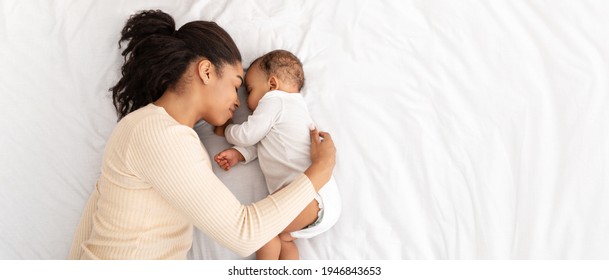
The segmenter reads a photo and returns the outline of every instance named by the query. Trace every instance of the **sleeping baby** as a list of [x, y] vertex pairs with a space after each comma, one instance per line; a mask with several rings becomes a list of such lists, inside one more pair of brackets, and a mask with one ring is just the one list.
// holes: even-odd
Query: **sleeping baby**
[[[300, 60], [290, 52], [283, 50], [275, 50], [260, 57], [251, 64], [245, 76], [245, 82], [248, 95], [247, 100], [248, 108], [254, 112], [246, 121], [239, 125], [232, 124], [216, 128], [216, 134], [226, 137], [227, 141], [236, 146], [216, 154], [214, 160], [226, 171], [239, 162], [248, 163], [257, 157], [266, 180], [269, 193], [274, 193], [295, 179], [310, 165], [310, 131], [314, 125], [300, 91], [304, 83], [304, 72]], [[256, 252], [256, 259], [299, 259], [298, 250], [293, 241], [297, 238], [311, 238], [328, 230], [337, 222], [342, 208], [339, 193], [333, 177], [319, 192], [317, 196], [282, 233], [275, 237]]]

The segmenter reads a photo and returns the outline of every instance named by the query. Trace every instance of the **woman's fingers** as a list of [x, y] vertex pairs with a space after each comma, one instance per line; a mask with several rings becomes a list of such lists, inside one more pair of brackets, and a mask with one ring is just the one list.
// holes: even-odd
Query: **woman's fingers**
[[320, 143], [321, 142], [320, 135], [317, 129], [315, 128], [311, 130], [310, 129], [311, 142], [318, 143]]
[[313, 161], [316, 159], [323, 159], [327, 160], [330, 159], [334, 159], [336, 150], [331, 135], [327, 132], [319, 132], [314, 128], [311, 132], [311, 157]]
[[317, 129], [314, 129], [310, 131], [311, 138], [311, 142], [319, 144], [326, 141], [332, 145], [333, 145], [333, 141], [331, 136], [330, 133], [326, 132], [318, 132]]
[[327, 132], [319, 132], [319, 136], [324, 140], [321, 141], [323, 141], [327, 140], [332, 141], [331, 135]]

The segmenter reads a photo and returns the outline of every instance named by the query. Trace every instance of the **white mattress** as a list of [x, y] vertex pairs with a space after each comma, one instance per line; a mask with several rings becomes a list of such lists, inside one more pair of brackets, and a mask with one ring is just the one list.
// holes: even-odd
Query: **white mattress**
[[[116, 120], [108, 89], [117, 81], [121, 62], [117, 42], [126, 18], [137, 10], [159, 8], [173, 15], [178, 25], [200, 19], [216, 21], [232, 35], [243, 55], [245, 68], [258, 55], [277, 48], [292, 50], [303, 61], [307, 80], [303, 92], [317, 126], [332, 133], [338, 152], [335, 174], [343, 199], [343, 215], [335, 228], [316, 238], [298, 241], [302, 259], [609, 259], [609, 35], [609, 1], [318, 1], [127, 1], [30, 1], [4, 0], [0, 2], [0, 228], [0, 259], [65, 259], [83, 206], [99, 175], [103, 148]], [[265, 196], [256, 164], [235, 169], [233, 174], [217, 172], [245, 204]], [[238, 257], [197, 232], [190, 257], [202, 259], [230, 259]], [[218, 151], [227, 144], [200, 125], [197, 129], [208, 149]]]

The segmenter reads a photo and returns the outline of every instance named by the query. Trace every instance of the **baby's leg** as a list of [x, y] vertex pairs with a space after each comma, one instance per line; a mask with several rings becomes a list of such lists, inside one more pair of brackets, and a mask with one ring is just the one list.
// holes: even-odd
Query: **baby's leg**
[[276, 236], [272, 239], [262, 247], [256, 252], [256, 259], [259, 260], [277, 260], [279, 259], [282, 243], [279, 237], [280, 236]]
[[[256, 252], [256, 259], [261, 260], [278, 260], [285, 242], [288, 247], [286, 256], [294, 258], [294, 251], [296, 256], [295, 258], [298, 259], [298, 250], [293, 242], [293, 238], [290, 237], [292, 241], [282, 242], [278, 235], [276, 236]], [[319, 206], [317, 200], [313, 200], [292, 222], [283, 232], [286, 233], [299, 230], [313, 223], [317, 218], [317, 214], [319, 210]]]
[[319, 204], [315, 198], [286, 228], [283, 232], [287, 232], [287, 233], [299, 230], [304, 228], [313, 223], [317, 220], [319, 209], [320, 211]]
[[281, 249], [279, 257], [280, 260], [298, 260], [299, 258], [298, 248], [297, 247], [293, 241], [296, 240], [289, 234], [291, 233], [284, 232], [279, 235], [279, 237], [281, 241]]
[[294, 242], [295, 238], [290, 235], [290, 232], [296, 231], [301, 229], [315, 222], [319, 211], [319, 205], [317, 200], [313, 200], [292, 222], [279, 236], [281, 246], [280, 249], [279, 259], [284, 260], [295, 260], [299, 259], [298, 249]]

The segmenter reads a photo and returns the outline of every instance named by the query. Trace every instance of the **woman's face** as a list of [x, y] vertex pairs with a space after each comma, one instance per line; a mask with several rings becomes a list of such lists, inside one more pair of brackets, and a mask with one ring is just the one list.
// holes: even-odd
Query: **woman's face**
[[204, 117], [205, 121], [213, 125], [218, 126], [222, 125], [232, 118], [235, 110], [239, 105], [237, 93], [238, 88], [242, 86], [243, 80], [243, 71], [241, 63], [234, 65], [224, 65], [223, 69], [220, 69], [222, 73], [221, 77], [214, 75], [215, 79], [210, 78], [209, 87], [209, 97], [206, 101], [206, 108]]

